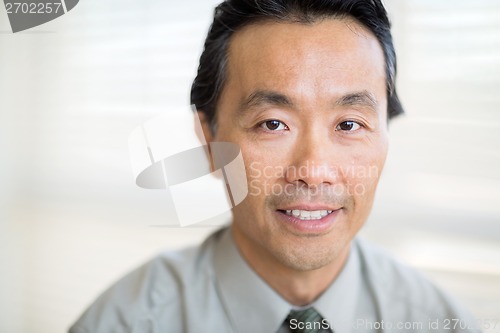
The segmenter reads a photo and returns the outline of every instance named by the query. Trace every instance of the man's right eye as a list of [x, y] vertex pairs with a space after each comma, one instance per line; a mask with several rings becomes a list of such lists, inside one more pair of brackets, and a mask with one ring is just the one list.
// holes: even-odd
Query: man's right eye
[[260, 126], [262, 128], [265, 130], [270, 131], [280, 131], [288, 129], [287, 125], [286, 125], [282, 122], [278, 120], [268, 120], [261, 123]]

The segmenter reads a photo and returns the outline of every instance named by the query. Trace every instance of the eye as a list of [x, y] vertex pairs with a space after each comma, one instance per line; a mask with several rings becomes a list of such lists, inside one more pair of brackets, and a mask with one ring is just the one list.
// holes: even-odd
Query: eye
[[288, 129], [288, 127], [282, 122], [278, 120], [267, 120], [269, 121], [262, 122], [260, 125], [261, 128], [268, 131], [280, 131]]
[[336, 130], [338, 130], [346, 132], [352, 132], [357, 130], [361, 128], [361, 125], [358, 123], [354, 121], [344, 121], [337, 125]]

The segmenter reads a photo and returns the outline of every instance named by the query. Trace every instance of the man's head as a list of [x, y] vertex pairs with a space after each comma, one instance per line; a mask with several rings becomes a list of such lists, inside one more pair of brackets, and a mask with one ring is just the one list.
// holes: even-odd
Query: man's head
[[237, 0], [223, 1], [215, 10], [214, 19], [207, 36], [201, 58], [197, 76], [193, 83], [191, 91], [191, 101], [198, 109], [203, 111], [211, 125], [215, 128], [217, 116], [216, 108], [227, 79], [227, 58], [230, 41], [233, 34], [248, 25], [264, 21], [287, 22], [295, 22], [305, 24], [310, 24], [325, 18], [341, 18], [350, 17], [355, 19], [372, 33], [376, 37], [382, 48], [384, 53], [388, 102], [388, 119], [394, 117], [404, 112], [396, 91], [395, 82], [397, 68], [396, 56], [390, 30], [391, 26], [384, 7], [380, 0]]
[[298, 271], [308, 271], [324, 267], [346, 256], [349, 242], [366, 220], [372, 205], [376, 186], [387, 155], [388, 144], [387, 119], [402, 112], [394, 87], [395, 71], [395, 57], [386, 13], [379, 1], [336, 1], [235, 0], [222, 3], [216, 10], [214, 22], [208, 35], [198, 74], [192, 89], [192, 101], [200, 112], [207, 140], [236, 142], [242, 149], [249, 186], [249, 195], [234, 211], [233, 231], [237, 244], [248, 261], [254, 266], [266, 261]]

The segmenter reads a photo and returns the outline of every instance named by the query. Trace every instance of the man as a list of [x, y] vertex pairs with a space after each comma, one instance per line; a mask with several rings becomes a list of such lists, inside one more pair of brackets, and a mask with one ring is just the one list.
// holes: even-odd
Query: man
[[248, 197], [233, 210], [233, 221], [230, 227], [219, 230], [198, 247], [174, 253], [165, 253], [126, 276], [102, 295], [72, 328], [70, 332], [360, 332], [476, 332], [472, 318], [444, 294], [412, 270], [396, 263], [385, 254], [355, 237], [369, 215], [380, 173], [384, 165], [388, 147], [388, 119], [403, 112], [395, 90], [396, 60], [386, 11], [379, 0], [227, 0], [216, 8], [214, 21], [207, 37], [191, 96], [199, 111], [207, 141], [226, 141], [238, 144], [244, 157], [249, 187]]

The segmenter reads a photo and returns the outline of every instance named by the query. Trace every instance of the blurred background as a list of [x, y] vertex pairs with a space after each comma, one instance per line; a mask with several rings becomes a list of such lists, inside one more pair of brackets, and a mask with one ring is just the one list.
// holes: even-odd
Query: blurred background
[[[12, 34], [4, 8], [0, 8], [0, 333], [63, 333], [94, 298], [116, 279], [163, 249], [177, 248], [201, 241], [220, 221], [187, 228], [175, 228], [169, 218], [172, 206], [165, 192], [136, 188], [132, 174], [128, 151], [128, 137], [132, 130], [147, 120], [165, 112], [189, 112], [189, 91], [216, 0], [164, 1], [113, 0], [82, 0], [71, 12], [51, 22], [24, 32]], [[402, 261], [419, 269], [466, 304], [490, 332], [500, 332], [500, 4], [497, 0], [385, 0], [395, 27], [393, 31], [399, 63], [398, 89], [408, 114], [390, 123], [391, 149], [372, 215], [362, 234], [388, 250]]]

